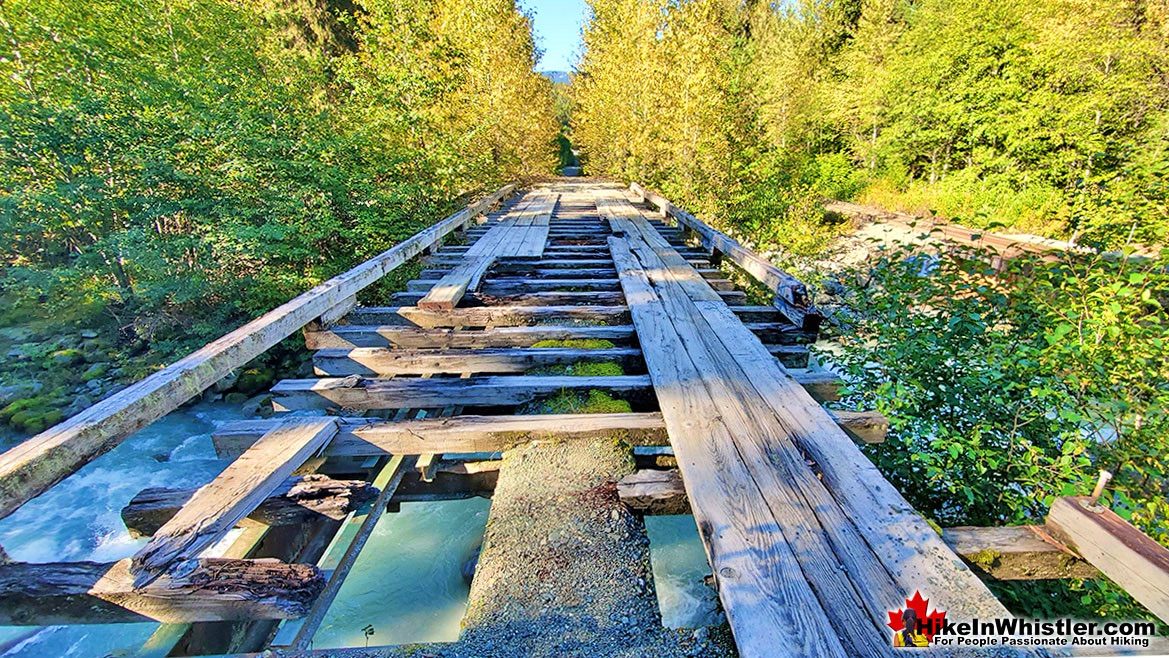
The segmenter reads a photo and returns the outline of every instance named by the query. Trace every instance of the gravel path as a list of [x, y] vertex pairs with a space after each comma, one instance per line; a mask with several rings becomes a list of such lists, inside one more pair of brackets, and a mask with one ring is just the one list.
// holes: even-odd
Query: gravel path
[[648, 542], [643, 521], [619, 501], [614, 482], [635, 469], [629, 447], [611, 440], [527, 444], [506, 453], [494, 495], [483, 546], [471, 591], [460, 642], [376, 650], [319, 651], [314, 655], [353, 658], [370, 656], [465, 657], [635, 657], [734, 656], [733, 642], [727, 628], [676, 630], [663, 628], [653, 583]]

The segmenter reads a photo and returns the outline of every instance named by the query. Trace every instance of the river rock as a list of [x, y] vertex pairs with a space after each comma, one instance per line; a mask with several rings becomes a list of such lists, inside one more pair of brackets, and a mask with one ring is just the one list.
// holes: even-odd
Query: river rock
[[97, 338], [100, 334], [96, 331], [91, 329], [85, 329], [80, 332], [80, 336], [84, 339], [93, 339]]
[[71, 417], [93, 405], [93, 401], [89, 396], [82, 394], [75, 397], [69, 406], [65, 409], [65, 413]]
[[109, 372], [110, 364], [106, 362], [97, 362], [89, 366], [81, 375], [82, 380], [89, 382], [88, 381], [101, 378]]
[[228, 391], [234, 387], [239, 378], [239, 370], [234, 370], [213, 385], [213, 390], [219, 393], [223, 393]]

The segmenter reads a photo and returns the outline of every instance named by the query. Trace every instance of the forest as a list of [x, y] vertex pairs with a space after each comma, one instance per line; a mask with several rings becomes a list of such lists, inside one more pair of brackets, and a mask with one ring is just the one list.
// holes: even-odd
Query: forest
[[[836, 360], [852, 385], [844, 406], [880, 410], [893, 422], [888, 442], [867, 454], [922, 513], [942, 526], [1029, 523], [1041, 518], [1053, 497], [1088, 491], [1102, 468], [1114, 472], [1109, 505], [1160, 542], [1169, 545], [1169, 368], [1165, 306], [1169, 299], [1169, 74], [1169, 3], [1164, 0], [789, 0], [590, 0], [582, 57], [567, 89], [538, 74], [530, 17], [512, 0], [95, 0], [0, 0], [0, 359], [0, 418], [15, 438], [35, 433], [277, 304], [406, 238], [476, 193], [505, 182], [551, 176], [578, 151], [585, 175], [646, 184], [815, 284], [817, 302], [830, 312]], [[884, 250], [857, 267], [824, 269], [833, 244], [853, 226], [822, 207], [831, 198], [937, 217], [979, 229], [1040, 234], [1088, 247], [1054, 261], [1021, 258], [995, 273], [978, 250], [951, 250], [924, 261], [920, 254]], [[993, 585], [1013, 608], [1032, 614], [1146, 616], [1133, 600], [1105, 580]], [[241, 377], [240, 392], [253, 394], [301, 359], [291, 347], [286, 360], [259, 364]]]

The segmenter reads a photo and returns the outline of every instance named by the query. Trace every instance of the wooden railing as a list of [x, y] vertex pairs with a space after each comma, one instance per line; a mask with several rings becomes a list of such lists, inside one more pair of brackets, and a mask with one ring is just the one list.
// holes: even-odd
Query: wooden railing
[[509, 184], [460, 210], [391, 249], [314, 288], [133, 385], [105, 399], [73, 417], [33, 437], [0, 455], [0, 518], [6, 517], [19, 507], [117, 445], [133, 433], [175, 409], [238, 368], [321, 316], [327, 316], [336, 306], [345, 306], [354, 295], [413, 257], [431, 247], [509, 194], [515, 186]]
[[723, 255], [762, 284], [775, 293], [773, 304], [796, 325], [809, 332], [817, 332], [823, 317], [811, 303], [806, 286], [798, 279], [787, 273], [725, 234], [713, 228], [662, 196], [649, 190], [635, 182], [630, 184], [631, 191], [642, 199], [656, 206], [664, 216], [673, 218], [682, 226], [696, 233], [704, 247], [711, 252]]

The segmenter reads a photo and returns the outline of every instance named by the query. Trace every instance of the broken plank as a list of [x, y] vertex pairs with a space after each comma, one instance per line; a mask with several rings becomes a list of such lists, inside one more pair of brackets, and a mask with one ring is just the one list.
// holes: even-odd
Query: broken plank
[[680, 473], [675, 469], [664, 470], [642, 469], [628, 475], [617, 482], [617, 489], [620, 499], [633, 510], [643, 514], [658, 515], [690, 514], [690, 507]]
[[140, 587], [154, 580], [163, 571], [182, 561], [193, 559], [224, 536], [233, 526], [256, 508], [307, 459], [319, 451], [338, 431], [337, 420], [332, 418], [318, 418], [286, 423], [266, 434], [211, 482], [200, 489], [177, 514], [157, 531], [151, 541], [134, 556], [131, 568], [135, 575], [135, 584]]
[[[377, 492], [367, 482], [359, 480], [335, 480], [324, 475], [311, 474], [289, 478], [270, 494], [247, 518], [269, 526], [282, 526], [309, 523], [323, 518], [341, 520], [359, 504], [375, 496]], [[196, 493], [197, 489], [147, 488], [138, 493], [121, 511], [122, 520], [132, 537], [151, 536], [174, 516]]]
[[251, 560], [213, 558], [196, 560], [190, 571], [181, 575], [164, 574], [147, 587], [134, 587], [129, 558], [113, 563], [76, 562], [72, 563], [11, 563], [0, 566], [0, 625], [36, 625], [130, 623], [152, 621], [175, 623], [269, 619], [289, 619], [303, 616], [325, 584], [320, 571], [309, 565], [283, 563], [275, 560]]

